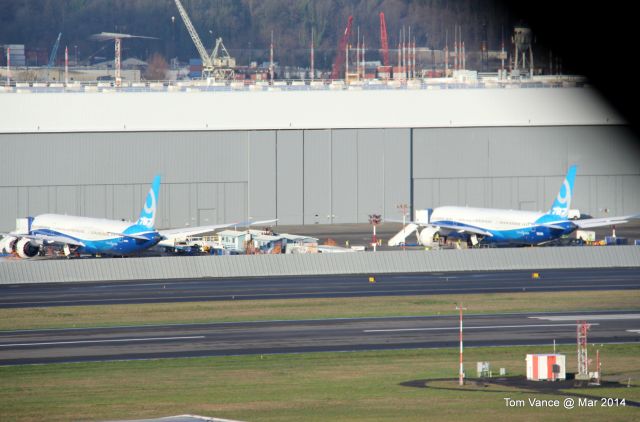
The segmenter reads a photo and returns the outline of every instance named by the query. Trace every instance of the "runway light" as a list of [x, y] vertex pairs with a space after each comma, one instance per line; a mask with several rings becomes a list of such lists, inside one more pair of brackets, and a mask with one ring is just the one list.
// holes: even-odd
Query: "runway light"
[[375, 283], [375, 277], [369, 277], [369, 283]]
[[537, 272], [533, 272], [531, 278], [534, 279], [538, 279], [540, 278], [540, 274]]

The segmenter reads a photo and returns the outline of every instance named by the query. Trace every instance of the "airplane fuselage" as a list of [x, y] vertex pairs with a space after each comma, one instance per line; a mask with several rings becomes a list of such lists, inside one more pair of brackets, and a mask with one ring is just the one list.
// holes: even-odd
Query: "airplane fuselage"
[[[76, 252], [94, 254], [127, 255], [137, 253], [156, 245], [162, 238], [157, 231], [149, 229], [129, 221], [112, 220], [75, 216], [51, 214], [43, 214], [33, 218], [31, 225], [30, 235], [61, 236], [72, 238], [85, 245], [77, 248]], [[121, 233], [135, 235], [146, 239], [127, 237], [118, 234]]]
[[[429, 223], [434, 226], [438, 226], [438, 222], [448, 225], [468, 225], [489, 232], [492, 236], [481, 236], [480, 243], [491, 244], [509, 244], [534, 245], [550, 241], [571, 233], [577, 228], [569, 221], [554, 224], [554, 227], [543, 225], [546, 214], [540, 212], [451, 206], [434, 208]], [[443, 235], [456, 237], [460, 235], [455, 229], [447, 229], [442, 231]]]

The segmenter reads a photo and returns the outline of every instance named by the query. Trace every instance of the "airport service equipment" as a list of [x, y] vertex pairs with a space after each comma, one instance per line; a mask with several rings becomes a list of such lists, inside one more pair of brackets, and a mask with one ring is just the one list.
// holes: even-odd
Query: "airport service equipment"
[[526, 372], [527, 380], [540, 381], [547, 381], [566, 380], [566, 359], [565, 355], [559, 354], [526, 354]]

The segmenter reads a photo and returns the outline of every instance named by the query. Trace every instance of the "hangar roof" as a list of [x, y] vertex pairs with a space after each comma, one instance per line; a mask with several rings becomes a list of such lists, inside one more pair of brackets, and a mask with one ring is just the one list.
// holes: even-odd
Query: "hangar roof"
[[591, 87], [577, 88], [487, 88], [430, 90], [426, 89], [311, 91], [278, 91], [150, 92], [0, 93], [0, 133], [47, 132], [96, 132], [287, 129], [362, 128], [458, 127], [600, 125], [624, 124], [622, 117]]

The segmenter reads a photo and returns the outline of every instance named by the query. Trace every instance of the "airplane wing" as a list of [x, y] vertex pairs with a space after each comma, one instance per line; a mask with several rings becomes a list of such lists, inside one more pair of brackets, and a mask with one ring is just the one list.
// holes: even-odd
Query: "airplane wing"
[[62, 235], [58, 235], [52, 236], [53, 235], [35, 234], [31, 235], [27, 234], [15, 235], [18, 237], [31, 239], [35, 240], [39, 240], [48, 243], [52, 243], [65, 244], [75, 246], [85, 246], [85, 244], [71, 237], [66, 236]]
[[242, 222], [237, 224], [237, 226], [244, 227], [259, 225], [261, 225], [270, 224], [278, 221], [280, 219], [272, 219], [268, 220], [252, 221], [248, 221]]
[[206, 226], [188, 227], [175, 229], [159, 230], [158, 233], [165, 239], [159, 243], [162, 246], [174, 246], [175, 241], [186, 239], [187, 237], [194, 236], [205, 233], [212, 232], [219, 229], [231, 227], [243, 227], [273, 223], [279, 219], [273, 219], [271, 220], [265, 220], [249, 222], [238, 222]]
[[431, 225], [443, 228], [460, 232], [460, 233], [465, 232], [482, 235], [484, 236], [493, 237], [492, 233], [486, 230], [476, 227], [457, 222], [432, 222]]
[[214, 231], [220, 229], [229, 227], [236, 226], [240, 223], [228, 223], [226, 224], [222, 224], [205, 226], [189, 227], [163, 230], [159, 230], [158, 233], [166, 239], [172, 240], [173, 239], [182, 239], [187, 237]]
[[425, 226], [432, 225], [431, 223], [425, 222], [420, 222], [408, 219], [404, 221], [400, 219], [383, 219], [382, 223], [386, 222], [395, 223], [404, 223], [405, 225], [414, 224], [420, 226]]
[[576, 220], [572, 221], [575, 225], [582, 229], [587, 228], [592, 228], [606, 226], [610, 226], [618, 224], [623, 224], [627, 222], [632, 219], [636, 219], [640, 218], [640, 214], [635, 214], [637, 215], [632, 215], [615, 217], [593, 218], [581, 220]]

